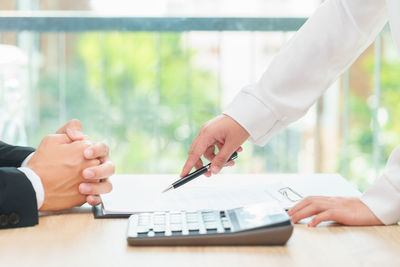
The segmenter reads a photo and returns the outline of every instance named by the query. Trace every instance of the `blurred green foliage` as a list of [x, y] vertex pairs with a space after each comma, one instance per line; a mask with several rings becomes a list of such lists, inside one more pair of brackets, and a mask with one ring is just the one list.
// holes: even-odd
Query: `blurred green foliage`
[[[365, 190], [372, 182], [376, 177], [373, 155], [373, 104], [375, 100], [371, 93], [367, 98], [359, 95], [353, 92], [350, 97], [350, 112], [351, 114], [349, 144], [349, 178], [357, 184], [360, 190]], [[400, 123], [398, 123], [398, 114], [400, 114], [400, 63], [396, 58], [385, 56], [384, 52], [381, 64], [381, 91], [380, 108], [378, 114], [379, 128], [379, 168], [378, 172], [382, 171], [390, 154], [396, 146], [400, 144]], [[373, 53], [365, 59], [362, 64], [363, 68], [371, 79], [372, 83], [375, 62]], [[391, 43], [387, 41], [386, 46], [391, 49]]]
[[[111, 146], [113, 160], [116, 164], [117, 173], [167, 173], [179, 171], [182, 166], [190, 144], [202, 123], [219, 113], [219, 99], [218, 82], [215, 74], [194, 65], [195, 50], [186, 49], [181, 34], [167, 33], [86, 33], [78, 36], [66, 70], [66, 119], [77, 118], [81, 120], [84, 126], [84, 131], [94, 140], [106, 140]], [[35, 132], [34, 139], [36, 143], [44, 135], [55, 130], [49, 128], [58, 124], [59, 106], [60, 108], [57, 71], [50, 70], [43, 73], [38, 86], [40, 90], [40, 106], [41, 130]]]
[[[84, 131], [94, 140], [107, 142], [111, 147], [112, 157], [117, 167], [117, 173], [177, 173], [183, 164], [190, 145], [201, 124], [220, 113], [220, 91], [217, 74], [196, 64], [196, 51], [188, 48], [183, 34], [167, 33], [132, 33], [114, 32], [112, 33], [86, 33], [76, 35], [67, 58], [65, 86], [65, 103], [66, 119], [79, 118], [84, 126]], [[339, 173], [347, 166], [346, 176], [354, 182], [361, 190], [365, 190], [375, 177], [373, 154], [372, 110], [370, 92], [361, 96], [351, 90], [350, 95], [350, 122], [348, 155], [341, 154], [338, 169]], [[241, 170], [260, 172], [294, 172], [298, 171], [301, 131], [286, 131], [276, 137], [263, 149], [246, 143], [245, 150], [241, 155]], [[400, 62], [384, 57], [382, 63], [382, 107], [379, 112], [381, 155], [379, 164], [382, 169], [390, 153], [400, 141], [400, 126], [395, 115], [400, 113]], [[43, 136], [56, 130], [54, 126], [65, 122], [60, 120], [60, 111], [63, 107], [63, 102], [60, 98], [60, 70], [57, 66], [46, 66], [46, 70], [41, 72], [38, 86], [40, 93], [39, 111], [40, 127], [29, 134], [31, 138], [30, 143], [37, 145]], [[372, 77], [374, 65], [374, 59], [372, 54], [362, 64], [365, 71]]]

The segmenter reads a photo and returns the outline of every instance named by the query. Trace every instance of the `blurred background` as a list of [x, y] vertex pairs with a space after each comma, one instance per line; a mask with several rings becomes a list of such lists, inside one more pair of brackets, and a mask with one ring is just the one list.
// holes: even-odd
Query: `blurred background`
[[[117, 173], [178, 173], [183, 165], [190, 145], [202, 124], [220, 113], [240, 89], [256, 81], [267, 68], [270, 61], [322, 2], [318, 0], [158, 0], [137, 1], [117, 0], [30, 0], [1, 0], [0, 5], [0, 17], [5, 19], [0, 27], [0, 140], [15, 144], [37, 146], [44, 135], [55, 132], [57, 128], [72, 118], [81, 120], [85, 132], [95, 141], [106, 141], [110, 146]], [[263, 148], [246, 143], [236, 166], [223, 172], [249, 173], [298, 172], [302, 173], [327, 172], [339, 172], [362, 190], [374, 181], [384, 166], [389, 154], [399, 142], [400, 125], [395, 119], [400, 110], [400, 64], [387, 25], [378, 38], [340, 79], [332, 85], [305, 117], [276, 136]], [[184, 17], [208, 17], [205, 21], [182, 26]], [[39, 28], [31, 30], [23, 19], [37, 16]], [[57, 19], [66, 16], [76, 17], [76, 24]], [[132, 17], [139, 18], [134, 30], [127, 24]], [[246, 18], [259, 18], [262, 20], [242, 23]], [[161, 25], [148, 17], [165, 19]], [[209, 29], [205, 25], [213, 22], [219, 27]], [[109, 25], [102, 19], [113, 17]], [[98, 27], [92, 28], [93, 20], [99, 22]], [[237, 23], [233, 25], [228, 24], [233, 17]], [[304, 75], [313, 75], [305, 69]], [[272, 21], [267, 18], [280, 18]]]

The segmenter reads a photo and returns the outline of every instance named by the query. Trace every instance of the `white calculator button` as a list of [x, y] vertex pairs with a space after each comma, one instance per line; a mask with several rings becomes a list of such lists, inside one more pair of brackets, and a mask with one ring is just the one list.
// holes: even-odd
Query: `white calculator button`
[[232, 227], [230, 222], [228, 218], [227, 220], [226, 216], [225, 218], [222, 218], [222, 224], [225, 229], [230, 229]]
[[136, 232], [139, 233], [147, 233], [149, 230], [150, 229], [146, 226], [139, 226], [138, 228], [137, 226]]
[[215, 228], [215, 231], [218, 227], [218, 226], [217, 222], [213, 221], [215, 222], [205, 222], [205, 224], [204, 224], [206, 229], [209, 230], [214, 230]]
[[211, 211], [207, 212], [203, 212], [202, 215], [203, 221], [206, 222], [214, 221], [216, 220], [216, 216], [215, 212]]
[[154, 215], [153, 220], [154, 225], [164, 225], [165, 223], [165, 215], [163, 214], [157, 214], [159, 215]]
[[170, 221], [171, 225], [173, 223], [181, 223], [182, 221], [182, 217], [181, 213], [171, 213], [170, 216]]
[[153, 228], [153, 231], [157, 233], [160, 233], [165, 232], [165, 225], [161, 225], [155, 224]]
[[197, 223], [188, 223], [187, 225], [187, 229], [190, 231], [195, 230], [199, 230], [199, 224]]
[[182, 231], [182, 224], [178, 223], [180, 224], [172, 223], [174, 224], [170, 224], [169, 229], [170, 227], [170, 231]]

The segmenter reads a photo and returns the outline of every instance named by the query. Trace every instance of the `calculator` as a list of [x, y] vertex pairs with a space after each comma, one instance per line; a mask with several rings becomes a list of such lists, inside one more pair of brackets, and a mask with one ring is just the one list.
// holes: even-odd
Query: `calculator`
[[285, 211], [274, 201], [269, 201], [226, 210], [194, 210], [172, 211], [138, 213], [130, 216], [128, 221], [127, 238], [128, 244], [134, 246], [143, 246], [204, 245], [283, 245], [287, 242], [291, 235], [293, 230], [293, 225]]

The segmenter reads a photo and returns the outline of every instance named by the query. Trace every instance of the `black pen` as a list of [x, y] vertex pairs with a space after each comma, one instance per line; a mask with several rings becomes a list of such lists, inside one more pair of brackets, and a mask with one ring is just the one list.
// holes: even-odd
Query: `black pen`
[[[162, 193], [166, 192], [172, 189], [175, 189], [179, 187], [209, 171], [211, 164], [210, 162], [209, 164], [208, 164], [188, 175], [178, 180], [169, 186], [169, 187], [162, 191]], [[230, 162], [234, 160], [238, 157], [238, 153], [236, 152], [234, 152], [230, 157], [225, 165], [230, 163]]]

